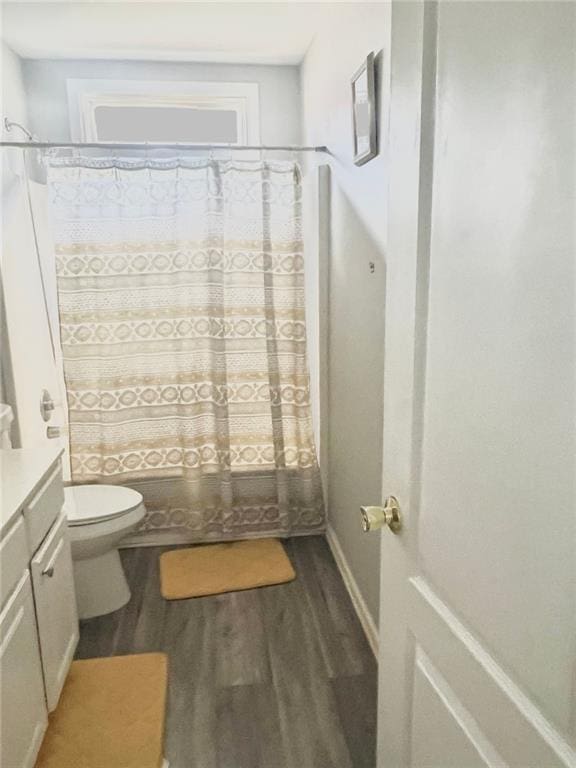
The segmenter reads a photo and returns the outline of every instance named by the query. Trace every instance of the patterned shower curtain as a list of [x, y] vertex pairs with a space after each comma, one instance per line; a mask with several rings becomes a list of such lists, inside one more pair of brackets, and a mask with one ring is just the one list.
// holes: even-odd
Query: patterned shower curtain
[[130, 486], [143, 493], [148, 512], [142, 528], [143, 537], [187, 541], [221, 540], [314, 533], [324, 529], [322, 492], [311, 426], [306, 346], [299, 172], [295, 163], [231, 162], [170, 159], [53, 157], [50, 161], [49, 186], [55, 236], [62, 353], [69, 411], [71, 475], [75, 483], [110, 483]]

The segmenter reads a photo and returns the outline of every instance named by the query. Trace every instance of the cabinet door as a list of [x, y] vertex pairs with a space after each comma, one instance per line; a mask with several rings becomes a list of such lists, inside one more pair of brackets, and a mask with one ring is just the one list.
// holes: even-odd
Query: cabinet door
[[47, 713], [31, 586], [29, 573], [27, 569], [0, 616], [0, 678], [1, 726], [0, 765], [4, 768], [33, 768], [47, 724]]
[[49, 711], [56, 707], [78, 640], [78, 622], [73, 577], [73, 570], [66, 518], [62, 514], [55, 523], [43, 544], [34, 557], [31, 564], [33, 585], [47, 702]]

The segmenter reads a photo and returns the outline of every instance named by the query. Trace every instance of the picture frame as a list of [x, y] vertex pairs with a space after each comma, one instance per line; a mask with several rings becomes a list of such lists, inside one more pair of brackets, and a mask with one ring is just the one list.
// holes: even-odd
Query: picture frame
[[359, 167], [372, 159], [378, 154], [377, 137], [377, 129], [375, 91], [375, 70], [374, 55], [371, 51], [351, 79], [352, 99], [354, 163]]

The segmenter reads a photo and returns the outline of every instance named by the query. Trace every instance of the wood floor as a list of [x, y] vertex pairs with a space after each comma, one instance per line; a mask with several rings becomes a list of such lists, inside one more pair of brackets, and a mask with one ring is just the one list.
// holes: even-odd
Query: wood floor
[[376, 664], [325, 539], [318, 537], [292, 539], [284, 543], [298, 577], [288, 584], [223, 595], [168, 602], [159, 595], [158, 556], [165, 548], [141, 548], [122, 551], [122, 559], [133, 592], [128, 606], [110, 615], [82, 622], [77, 658], [164, 650], [169, 656], [169, 685], [166, 730], [166, 755], [172, 768], [375, 768]]

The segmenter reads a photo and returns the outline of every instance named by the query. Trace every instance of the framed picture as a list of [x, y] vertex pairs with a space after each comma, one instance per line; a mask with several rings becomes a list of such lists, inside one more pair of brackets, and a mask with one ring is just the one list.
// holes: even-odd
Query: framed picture
[[354, 147], [354, 163], [359, 166], [367, 162], [378, 154], [376, 128], [376, 111], [374, 77], [374, 54], [370, 53], [362, 65], [353, 76], [352, 83], [353, 125]]

